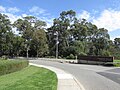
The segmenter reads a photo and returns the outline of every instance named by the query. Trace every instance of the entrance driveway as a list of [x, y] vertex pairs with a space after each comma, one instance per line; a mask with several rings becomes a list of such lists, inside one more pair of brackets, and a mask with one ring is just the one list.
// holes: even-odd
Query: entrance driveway
[[33, 63], [37, 64], [50, 66], [59, 68], [65, 71], [70, 73], [77, 78], [77, 79], [83, 86], [86, 90], [120, 90], [120, 68], [110, 67], [106, 67], [95, 65], [90, 65], [78, 64], [74, 64], [62, 63], [49, 61], [43, 60], [30, 60], [31, 63]]

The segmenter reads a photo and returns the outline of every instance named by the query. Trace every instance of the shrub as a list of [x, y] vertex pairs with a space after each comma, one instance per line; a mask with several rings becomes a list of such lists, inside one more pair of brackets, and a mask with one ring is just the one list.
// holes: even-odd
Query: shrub
[[87, 56], [87, 54], [83, 52], [82, 52], [78, 55], [83, 56]]
[[75, 56], [72, 54], [70, 54], [70, 55], [65, 58], [67, 59], [75, 59]]
[[113, 54], [113, 55], [115, 59], [119, 59], [120, 61], [120, 53], [117, 53]]
[[1, 59], [6, 60], [8, 59], [8, 56], [4, 55], [1, 57]]
[[111, 56], [109, 51], [105, 50], [103, 50], [101, 54], [103, 56]]
[[55, 58], [55, 56], [46, 56], [46, 58]]
[[28, 66], [29, 62], [25, 60], [0, 60], [0, 75], [2, 75], [14, 72], [22, 69]]
[[120, 67], [120, 63], [115, 63], [114, 66], [116, 67]]

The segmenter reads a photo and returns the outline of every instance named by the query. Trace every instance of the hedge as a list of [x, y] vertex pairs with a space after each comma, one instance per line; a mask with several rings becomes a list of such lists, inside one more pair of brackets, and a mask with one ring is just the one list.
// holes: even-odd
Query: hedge
[[28, 66], [29, 62], [26, 60], [0, 60], [0, 75], [2, 75], [10, 73], [21, 70], [22, 69]]

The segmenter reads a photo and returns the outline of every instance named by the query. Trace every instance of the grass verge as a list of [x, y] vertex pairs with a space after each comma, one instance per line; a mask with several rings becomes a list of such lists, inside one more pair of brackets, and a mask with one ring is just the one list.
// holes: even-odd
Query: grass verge
[[29, 66], [19, 71], [12, 73], [1, 76], [0, 77], [0, 90], [57, 90], [57, 77], [55, 73], [49, 70], [42, 68], [33, 66]]
[[120, 60], [114, 60], [113, 62], [115, 67], [120, 67]]

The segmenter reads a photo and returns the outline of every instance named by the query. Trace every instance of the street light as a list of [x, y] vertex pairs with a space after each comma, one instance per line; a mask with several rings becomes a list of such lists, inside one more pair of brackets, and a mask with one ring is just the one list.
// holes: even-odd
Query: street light
[[28, 54], [29, 47], [27, 43], [25, 45], [26, 50], [26, 54], [27, 60], [29, 55]]
[[29, 52], [28, 52], [30, 48], [29, 42], [31, 41], [31, 38], [28, 42], [27, 38], [25, 44], [26, 52], [26, 56], [28, 60], [29, 54]]
[[58, 32], [57, 31], [53, 34], [56, 35], [56, 60], [58, 57], [58, 43], [59, 45], [58, 36]]

